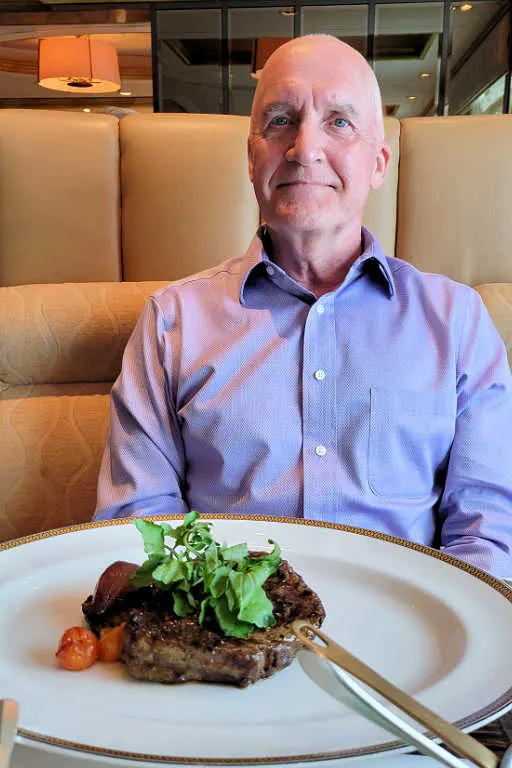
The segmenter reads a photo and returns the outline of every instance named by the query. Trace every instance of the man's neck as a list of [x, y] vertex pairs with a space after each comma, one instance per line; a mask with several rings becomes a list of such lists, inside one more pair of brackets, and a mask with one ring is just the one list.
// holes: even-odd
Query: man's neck
[[268, 229], [268, 233], [272, 246], [271, 258], [277, 264], [291, 277], [318, 297], [337, 288], [344, 280], [350, 268], [362, 252], [362, 238], [360, 226], [351, 232], [335, 233], [302, 232], [285, 234]]

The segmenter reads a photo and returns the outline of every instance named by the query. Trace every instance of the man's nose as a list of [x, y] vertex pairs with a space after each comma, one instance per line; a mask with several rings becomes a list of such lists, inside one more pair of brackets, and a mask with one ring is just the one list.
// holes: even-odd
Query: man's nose
[[315, 163], [323, 158], [324, 148], [324, 137], [323, 132], [319, 126], [310, 121], [302, 121], [298, 125], [293, 142], [285, 154], [285, 158], [290, 162], [295, 162], [301, 165], [310, 165]]

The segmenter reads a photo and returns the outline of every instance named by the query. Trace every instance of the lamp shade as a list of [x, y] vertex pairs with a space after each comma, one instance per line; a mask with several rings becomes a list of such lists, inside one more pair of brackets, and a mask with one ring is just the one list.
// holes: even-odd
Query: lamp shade
[[39, 41], [38, 84], [45, 88], [72, 93], [108, 93], [120, 90], [120, 77], [117, 50], [114, 46], [85, 37], [58, 37], [43, 39]]

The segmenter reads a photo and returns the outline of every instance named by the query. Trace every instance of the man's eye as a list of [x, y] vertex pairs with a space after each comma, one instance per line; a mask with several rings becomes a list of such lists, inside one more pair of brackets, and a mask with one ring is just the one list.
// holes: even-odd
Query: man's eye
[[278, 127], [286, 126], [290, 124], [290, 119], [285, 116], [276, 116], [270, 121], [270, 125]]
[[333, 125], [338, 128], [344, 128], [348, 126], [349, 125], [347, 120], [341, 117], [338, 117], [333, 119]]

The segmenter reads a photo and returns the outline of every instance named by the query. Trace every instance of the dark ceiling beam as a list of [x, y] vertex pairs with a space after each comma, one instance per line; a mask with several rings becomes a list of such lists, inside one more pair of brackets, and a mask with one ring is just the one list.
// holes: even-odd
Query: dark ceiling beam
[[49, 24], [53, 25], [68, 24], [118, 24], [121, 31], [124, 24], [150, 23], [150, 11], [142, 9], [126, 9], [126, 15], [123, 14], [123, 23], [118, 22], [119, 10], [92, 10], [88, 11], [80, 10], [58, 10], [58, 13], [48, 10], [48, 6], [38, 5], [39, 11], [34, 8], [30, 10], [21, 9], [14, 12], [2, 12], [2, 4], [0, 0], [0, 26], [21, 25], [42, 25]]

